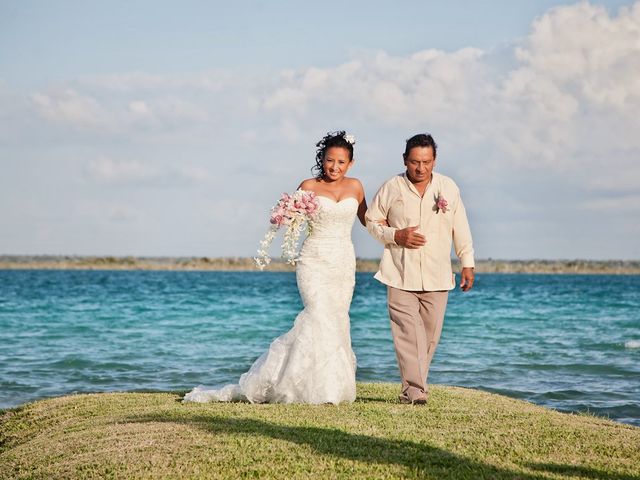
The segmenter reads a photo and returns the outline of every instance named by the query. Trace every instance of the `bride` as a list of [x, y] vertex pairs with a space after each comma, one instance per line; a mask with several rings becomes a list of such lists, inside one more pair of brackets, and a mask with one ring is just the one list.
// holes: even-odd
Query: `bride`
[[213, 390], [197, 387], [185, 395], [183, 401], [201, 402], [218, 401], [248, 401], [254, 403], [327, 403], [354, 402], [356, 395], [355, 377], [356, 359], [351, 347], [349, 318], [348, 314], [355, 282], [355, 255], [351, 237], [351, 229], [356, 216], [365, 225], [366, 202], [363, 188], [359, 180], [345, 176], [353, 164], [353, 136], [339, 131], [330, 133], [317, 143], [316, 164], [313, 168], [317, 176], [303, 181], [298, 188], [316, 193], [320, 207], [311, 232], [304, 242], [296, 266], [296, 278], [304, 308], [298, 315], [289, 331], [274, 340], [269, 347], [240, 378], [238, 383]]

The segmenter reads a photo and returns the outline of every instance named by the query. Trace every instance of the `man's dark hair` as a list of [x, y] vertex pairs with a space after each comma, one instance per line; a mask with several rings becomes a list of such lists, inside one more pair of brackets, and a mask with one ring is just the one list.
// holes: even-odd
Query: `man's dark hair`
[[406, 159], [411, 149], [417, 147], [433, 147], [434, 158], [437, 154], [437, 145], [431, 135], [427, 133], [421, 133], [413, 136], [406, 141], [406, 146], [404, 151], [403, 156]]

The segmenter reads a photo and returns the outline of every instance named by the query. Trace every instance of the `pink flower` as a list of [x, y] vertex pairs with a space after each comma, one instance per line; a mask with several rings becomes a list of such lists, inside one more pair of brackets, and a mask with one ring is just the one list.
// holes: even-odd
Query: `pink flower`
[[270, 223], [278, 227], [290, 225], [296, 217], [303, 216], [313, 217], [317, 212], [319, 208], [319, 204], [315, 194], [312, 192], [297, 192], [292, 195], [283, 193], [277, 203], [272, 209], [270, 217]]
[[319, 207], [319, 204], [315, 194], [312, 192], [304, 196], [305, 205], [304, 212], [309, 216], [313, 216], [317, 211]]
[[276, 213], [272, 214], [270, 219], [270, 223], [275, 225], [280, 226], [282, 225], [284, 220], [284, 216]]
[[439, 194], [436, 200], [436, 212], [441, 211], [445, 214], [448, 209], [448, 203], [444, 197], [440, 194]]

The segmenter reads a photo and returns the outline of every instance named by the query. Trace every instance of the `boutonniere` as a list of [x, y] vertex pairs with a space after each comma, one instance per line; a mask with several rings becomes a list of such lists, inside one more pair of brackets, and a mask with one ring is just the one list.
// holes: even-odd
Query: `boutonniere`
[[439, 193], [435, 199], [435, 204], [434, 209], [437, 213], [441, 211], [443, 212], [441, 213], [446, 213], [448, 209], [448, 203], [446, 199]]

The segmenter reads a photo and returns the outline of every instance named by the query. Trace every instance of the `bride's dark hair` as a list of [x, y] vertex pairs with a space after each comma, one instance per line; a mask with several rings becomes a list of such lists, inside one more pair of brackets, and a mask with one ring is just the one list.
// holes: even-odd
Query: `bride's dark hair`
[[323, 170], [322, 165], [327, 149], [334, 147], [338, 147], [346, 149], [349, 154], [349, 159], [353, 161], [353, 144], [346, 140], [346, 131], [337, 131], [333, 132], [330, 132], [319, 141], [316, 145], [317, 149], [316, 154], [316, 165], [313, 166], [311, 170], [317, 179], [321, 179], [324, 173]]

